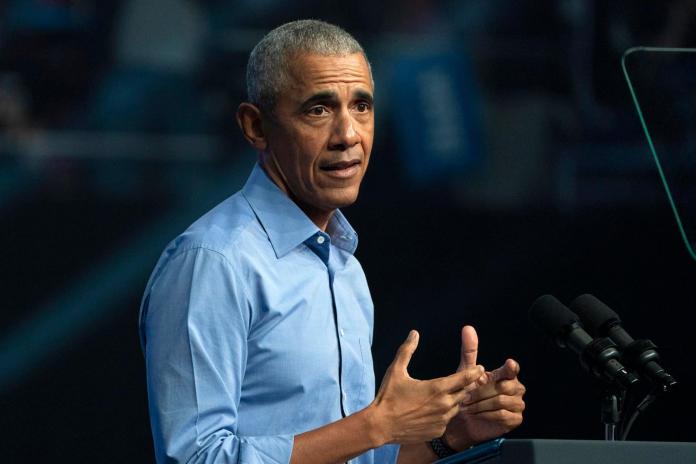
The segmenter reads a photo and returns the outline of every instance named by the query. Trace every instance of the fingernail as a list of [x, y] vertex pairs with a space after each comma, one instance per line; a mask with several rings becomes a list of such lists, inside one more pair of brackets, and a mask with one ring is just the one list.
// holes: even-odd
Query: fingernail
[[411, 330], [409, 333], [407, 340], [410, 341], [412, 341], [415, 337], [415, 330]]

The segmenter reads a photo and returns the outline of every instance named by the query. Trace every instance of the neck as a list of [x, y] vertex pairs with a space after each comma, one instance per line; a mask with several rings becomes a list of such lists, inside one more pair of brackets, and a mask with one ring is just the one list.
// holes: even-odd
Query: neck
[[307, 216], [319, 229], [325, 232], [328, 226], [329, 221], [333, 216], [335, 210], [328, 211], [319, 209], [306, 204], [299, 200], [292, 192], [288, 186], [287, 180], [277, 163], [274, 156], [262, 156], [260, 158], [260, 165], [264, 171], [279, 189], [289, 197]]

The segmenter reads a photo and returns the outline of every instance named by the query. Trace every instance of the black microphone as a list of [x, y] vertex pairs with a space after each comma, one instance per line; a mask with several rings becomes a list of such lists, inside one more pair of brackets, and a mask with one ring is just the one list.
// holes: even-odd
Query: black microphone
[[660, 358], [652, 341], [643, 339], [635, 340], [623, 329], [621, 319], [614, 311], [601, 301], [592, 295], [586, 294], [579, 296], [571, 303], [571, 307], [580, 317], [582, 321], [594, 335], [609, 337], [622, 349], [622, 359], [628, 367], [637, 372], [663, 393], [673, 389], [677, 384], [676, 380], [663, 369], [659, 363]]
[[532, 321], [555, 339], [556, 343], [562, 347], [568, 347], [580, 355], [580, 360], [583, 368], [598, 378], [626, 390], [638, 382], [637, 378], [632, 374], [619, 362], [620, 354], [613, 342], [607, 338], [601, 338], [593, 339], [583, 328], [577, 315], [551, 295], [542, 295], [532, 305], [529, 312], [529, 316]]

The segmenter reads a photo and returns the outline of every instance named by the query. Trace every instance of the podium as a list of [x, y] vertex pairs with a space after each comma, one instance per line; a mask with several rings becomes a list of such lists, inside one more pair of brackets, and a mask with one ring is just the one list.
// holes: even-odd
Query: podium
[[497, 439], [477, 446], [444, 459], [438, 460], [435, 464], [616, 464], [696, 464], [696, 443], [672, 442], [605, 441], [532, 439], [527, 440], [505, 439]]

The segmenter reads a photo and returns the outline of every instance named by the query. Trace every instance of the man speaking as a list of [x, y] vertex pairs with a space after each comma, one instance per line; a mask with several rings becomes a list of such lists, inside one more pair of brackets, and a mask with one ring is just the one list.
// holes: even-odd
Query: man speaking
[[394, 463], [425, 463], [509, 431], [522, 422], [524, 386], [517, 380], [518, 366], [512, 359], [491, 373], [476, 365], [477, 338], [473, 327], [463, 327], [461, 364], [456, 372], [446, 377], [423, 381], [410, 378], [406, 367], [418, 344], [418, 333], [412, 330], [389, 366], [376, 397], [371, 351], [373, 324], [373, 306], [364, 274], [354, 255], [358, 237], [338, 208], [354, 203], [370, 159], [374, 129], [373, 80], [365, 52], [353, 37], [338, 27], [312, 19], [284, 24], [266, 35], [251, 52], [247, 69], [248, 102], [240, 104], [236, 118], [245, 138], [258, 153], [258, 161], [243, 189], [212, 209], [166, 247], [148, 282], [141, 309], [141, 338], [145, 353], [151, 422], [157, 462], [216, 463]]

